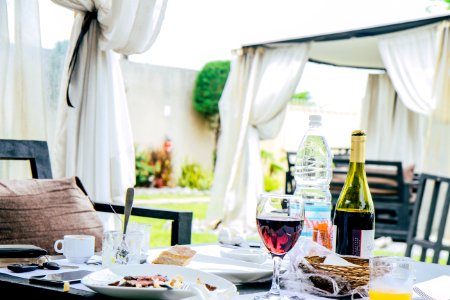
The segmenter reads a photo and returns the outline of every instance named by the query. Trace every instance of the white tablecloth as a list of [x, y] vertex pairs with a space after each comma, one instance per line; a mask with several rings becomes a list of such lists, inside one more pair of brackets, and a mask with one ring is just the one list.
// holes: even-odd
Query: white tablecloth
[[[423, 282], [437, 277], [442, 275], [446, 275], [450, 274], [450, 266], [441, 265], [418, 262], [415, 263], [416, 275], [416, 282]], [[26, 273], [14, 273], [5, 268], [0, 268], [0, 273], [7, 274], [23, 278], [27, 278], [34, 276], [71, 271], [71, 269], [62, 269], [54, 271], [46, 270], [37, 270]], [[220, 245], [196, 245], [192, 246], [198, 253], [206, 255], [220, 257]], [[87, 270], [96, 271], [101, 269], [101, 266], [95, 265], [87, 265], [83, 264], [79, 265], [70, 263], [65, 259], [55, 261], [61, 265], [71, 265], [78, 266], [80, 270]], [[253, 299], [256, 295], [264, 293], [258, 293], [254, 294], [239, 295], [236, 299], [243, 300], [248, 300]], [[91, 291], [91, 290], [82, 284], [80, 283], [71, 285], [71, 288], [73, 288]], [[305, 299], [317, 300], [322, 299], [326, 299], [328, 298], [317, 297], [309, 295], [306, 295]], [[162, 249], [154, 249], [150, 250], [150, 256], [155, 255], [155, 253], [159, 253]], [[417, 300], [421, 298], [413, 298]], [[270, 261], [265, 262], [270, 264]], [[101, 259], [98, 256], [97, 259]]]

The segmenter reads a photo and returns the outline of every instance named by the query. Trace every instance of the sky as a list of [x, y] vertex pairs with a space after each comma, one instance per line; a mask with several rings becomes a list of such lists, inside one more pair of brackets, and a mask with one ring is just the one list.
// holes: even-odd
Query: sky
[[[136, 62], [198, 70], [207, 62], [232, 58], [232, 50], [248, 44], [277, 40], [283, 38], [330, 33], [343, 30], [387, 24], [397, 21], [404, 21], [446, 12], [439, 0], [267, 0], [169, 0], [160, 34], [151, 49], [142, 54], [132, 55], [128, 59]], [[310, 91], [312, 97], [320, 106], [338, 109], [344, 107], [359, 111], [360, 99], [364, 96], [367, 71], [343, 68], [335, 68], [308, 63], [303, 74], [298, 91]], [[70, 35], [73, 17], [73, 12], [59, 6], [48, 0], [39, 0], [41, 19], [41, 27], [42, 47], [52, 48], [57, 41], [67, 39]]]
[[[169, 0], [161, 31], [154, 45], [145, 53], [129, 57], [134, 61], [199, 70], [207, 62], [213, 60], [230, 59], [232, 50], [246, 44], [275, 40], [279, 38], [318, 34], [373, 25], [381, 25], [396, 21], [412, 19], [431, 15], [427, 8], [436, 14], [443, 11], [438, 0], [319, 0]], [[55, 42], [69, 37], [73, 18], [72, 12], [55, 4], [49, 0], [39, 0], [41, 19], [42, 45], [47, 48], [52, 48]]]

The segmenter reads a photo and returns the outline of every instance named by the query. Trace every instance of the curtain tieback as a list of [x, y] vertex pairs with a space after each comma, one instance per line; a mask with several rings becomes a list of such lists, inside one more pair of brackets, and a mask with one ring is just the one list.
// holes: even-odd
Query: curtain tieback
[[78, 55], [79, 50], [84, 38], [90, 27], [90, 25], [92, 21], [97, 19], [97, 10], [95, 10], [91, 12], [86, 12], [83, 21], [80, 33], [77, 40], [69, 65], [68, 74], [69, 74], [66, 94], [66, 98], [67, 104], [69, 107], [73, 107], [70, 100], [69, 93], [70, 84], [77, 61]]

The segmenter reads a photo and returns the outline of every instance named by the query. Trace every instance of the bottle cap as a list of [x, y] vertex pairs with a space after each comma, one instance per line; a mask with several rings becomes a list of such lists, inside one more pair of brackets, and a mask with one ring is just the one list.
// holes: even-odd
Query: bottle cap
[[356, 130], [352, 131], [352, 136], [366, 136], [366, 134], [365, 130]]
[[312, 125], [321, 125], [321, 121], [322, 119], [321, 115], [309, 115], [309, 123], [310, 127]]

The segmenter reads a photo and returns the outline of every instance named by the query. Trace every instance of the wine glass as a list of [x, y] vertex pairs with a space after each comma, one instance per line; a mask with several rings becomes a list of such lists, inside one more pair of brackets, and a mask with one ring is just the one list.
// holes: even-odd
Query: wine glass
[[302, 231], [304, 220], [304, 204], [299, 196], [279, 194], [266, 194], [261, 195], [257, 203], [256, 222], [257, 228], [265, 246], [271, 254], [274, 266], [272, 284], [270, 291], [265, 295], [254, 297], [259, 300], [266, 299], [274, 300], [283, 299], [290, 299], [289, 297], [281, 295], [279, 283], [280, 267], [282, 261], [286, 253], [294, 247]]

